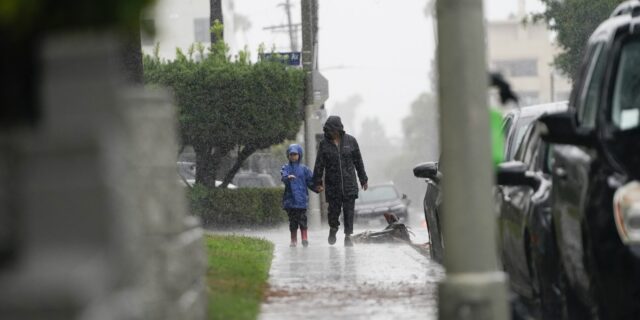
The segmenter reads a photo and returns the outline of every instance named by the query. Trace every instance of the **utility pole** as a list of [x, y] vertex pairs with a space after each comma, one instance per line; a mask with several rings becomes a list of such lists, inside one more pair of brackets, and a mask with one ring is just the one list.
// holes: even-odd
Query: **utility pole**
[[[313, 169], [317, 152], [316, 134], [321, 133], [321, 118], [319, 115], [321, 111], [321, 107], [328, 97], [328, 89], [327, 80], [318, 72], [318, 43], [317, 39], [318, 25], [318, 4], [317, 0], [301, 0], [302, 26], [302, 37], [303, 41], [302, 56], [302, 63], [305, 74], [305, 111], [304, 134], [305, 146], [307, 157], [305, 157], [307, 166]], [[310, 225], [317, 229], [321, 224], [321, 207], [320, 197], [314, 193], [311, 193], [309, 203], [309, 215]]]
[[292, 20], [291, 15], [291, 7], [290, 0], [286, 0], [286, 2], [281, 4], [280, 5], [280, 6], [284, 6], [287, 17], [288, 27], [289, 25], [289, 31], [290, 43], [291, 51], [294, 52], [298, 50], [297, 47], [298, 47], [297, 42], [297, 34], [296, 29], [293, 28]]
[[293, 24], [291, 14], [291, 10], [292, 4], [291, 6], [290, 0], [286, 0], [286, 2], [278, 4], [278, 6], [284, 7], [287, 18], [287, 25], [279, 25], [269, 26], [262, 29], [265, 30], [270, 30], [273, 32], [288, 32], [290, 40], [290, 49], [292, 53], [298, 51], [297, 31], [301, 28], [301, 24]]
[[483, 10], [483, 0], [437, 0], [439, 94], [441, 121], [441, 144], [444, 173], [443, 189], [444, 205], [443, 235], [446, 246], [444, 265], [447, 272], [446, 278], [439, 286], [439, 319], [483, 319], [500, 320], [509, 319], [507, 299], [506, 275], [498, 270], [495, 240], [495, 217], [491, 194], [494, 171], [492, 167], [490, 154], [489, 111], [487, 104], [488, 79], [487, 75]]

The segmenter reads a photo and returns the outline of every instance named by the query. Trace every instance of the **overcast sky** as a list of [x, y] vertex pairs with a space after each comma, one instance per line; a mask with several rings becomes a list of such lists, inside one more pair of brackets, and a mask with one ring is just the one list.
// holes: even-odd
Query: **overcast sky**
[[[407, 115], [411, 103], [423, 92], [432, 90], [429, 77], [435, 46], [432, 18], [425, 16], [426, 0], [319, 0], [319, 64], [321, 71], [330, 82], [330, 99], [325, 104], [330, 114], [334, 104], [354, 95], [362, 95], [363, 102], [359, 109], [355, 128], [345, 128], [351, 132], [358, 132], [361, 121], [367, 117], [376, 117], [382, 120], [389, 136], [401, 137], [401, 119]], [[284, 9], [278, 5], [286, 0], [234, 0], [235, 12], [245, 16], [251, 21], [251, 28], [244, 32], [237, 32], [231, 46], [236, 49], [246, 45], [254, 52], [262, 41], [269, 47], [274, 44], [281, 51], [289, 51], [289, 36], [284, 33], [274, 33], [263, 28], [270, 25], [285, 24], [287, 20]], [[517, 13], [517, 0], [485, 0], [485, 16], [490, 20], [506, 19], [510, 14]], [[527, 0], [526, 11], [539, 11], [542, 5], [536, 0]], [[300, 22], [299, 1], [291, 0], [296, 5], [292, 8], [293, 22]]]

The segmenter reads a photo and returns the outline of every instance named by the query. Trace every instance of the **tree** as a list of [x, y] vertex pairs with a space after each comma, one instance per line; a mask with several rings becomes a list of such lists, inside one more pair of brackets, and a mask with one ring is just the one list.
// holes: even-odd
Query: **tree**
[[[223, 17], [222, 4], [222, 0], [210, 0], [210, 25], [213, 26], [215, 25], [216, 21], [221, 24], [224, 24]], [[218, 36], [212, 29], [210, 33], [211, 37], [211, 44], [215, 43], [220, 40], [224, 40], [224, 33], [222, 30]]]
[[363, 120], [357, 137], [360, 149], [366, 164], [366, 168], [370, 181], [384, 181], [392, 178], [387, 176], [386, 165], [400, 150], [397, 146], [393, 145], [386, 133], [386, 131], [380, 119], [376, 117], [368, 117]]
[[[277, 62], [261, 61], [253, 64], [249, 61], [247, 52], [240, 52], [237, 59], [232, 61], [228, 54], [228, 47], [222, 40], [210, 45], [208, 55], [201, 44], [192, 46], [187, 55], [178, 50], [176, 59], [172, 61], [161, 60], [156, 56], [144, 56], [145, 82], [170, 87], [174, 93], [179, 112], [181, 138], [184, 145], [192, 145], [196, 154], [196, 182], [215, 188], [215, 180], [223, 158], [232, 151], [237, 151], [237, 156], [234, 164], [224, 175], [221, 187], [226, 187], [246, 159], [257, 150], [266, 148], [289, 139], [295, 138], [303, 119], [302, 101], [304, 93], [304, 73], [297, 69], [289, 69]], [[220, 40], [222, 26], [218, 23], [213, 27]], [[202, 59], [193, 59], [195, 53]]]
[[413, 177], [412, 168], [419, 163], [429, 161], [438, 161], [439, 155], [439, 115], [436, 99], [433, 95], [426, 93], [422, 93], [411, 105], [410, 114], [402, 120], [403, 127], [404, 139], [403, 146], [399, 155], [393, 158], [388, 164], [385, 171], [398, 187], [412, 199], [414, 205], [420, 205], [425, 192], [426, 184], [420, 179]]
[[423, 93], [412, 103], [411, 108], [410, 115], [404, 118], [402, 122], [403, 126], [404, 139], [404, 143], [411, 152], [410, 153], [414, 156], [414, 160], [427, 161], [435, 161], [439, 155], [439, 116], [436, 98], [432, 95], [427, 93]]
[[334, 105], [332, 109], [332, 114], [340, 116], [343, 123], [346, 129], [355, 131], [354, 128], [355, 123], [354, 122], [358, 108], [360, 107], [363, 101], [362, 97], [357, 94], [349, 96], [346, 100], [337, 102]]
[[531, 15], [534, 21], [544, 20], [552, 31], [557, 32], [557, 41], [563, 52], [557, 55], [554, 60], [556, 67], [573, 80], [577, 79], [579, 67], [583, 56], [587, 41], [591, 34], [597, 27], [600, 23], [608, 17], [616, 6], [625, 0], [567, 0], [563, 1], [551, 0], [541, 0], [547, 8], [541, 13]]

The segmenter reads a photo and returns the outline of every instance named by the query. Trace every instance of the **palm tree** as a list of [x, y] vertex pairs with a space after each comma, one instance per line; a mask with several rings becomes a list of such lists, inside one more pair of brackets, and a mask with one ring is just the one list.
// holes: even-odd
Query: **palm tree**
[[[220, 23], [224, 24], [223, 17], [222, 4], [222, 0], [210, 0], [210, 24], [212, 27], [217, 19]], [[216, 35], [212, 31], [211, 34], [211, 44], [215, 43], [218, 39], [216, 39]], [[224, 38], [224, 33], [222, 33], [222, 38]]]

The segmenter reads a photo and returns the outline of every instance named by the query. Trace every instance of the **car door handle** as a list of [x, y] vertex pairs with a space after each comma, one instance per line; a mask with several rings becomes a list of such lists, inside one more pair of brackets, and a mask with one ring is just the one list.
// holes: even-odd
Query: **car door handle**
[[560, 167], [556, 167], [554, 170], [554, 173], [555, 177], [559, 178], [563, 180], [565, 180], [567, 177], [567, 172], [564, 168]]

